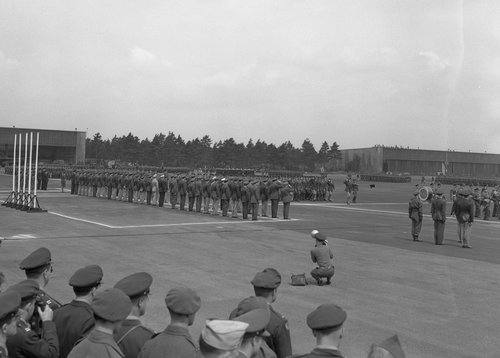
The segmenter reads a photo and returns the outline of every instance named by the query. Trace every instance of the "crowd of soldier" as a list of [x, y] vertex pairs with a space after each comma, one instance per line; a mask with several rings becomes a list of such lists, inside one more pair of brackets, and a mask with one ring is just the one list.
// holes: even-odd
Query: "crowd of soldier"
[[[292, 357], [292, 349], [290, 330], [287, 318], [272, 306], [278, 297], [278, 289], [282, 281], [281, 275], [275, 268], [268, 268], [256, 273], [252, 281], [253, 295], [245, 298], [226, 317], [207, 319], [198, 340], [193, 339], [189, 330], [193, 324], [202, 305], [202, 300], [195, 290], [185, 287], [173, 287], [166, 293], [165, 304], [170, 316], [170, 322], [162, 332], [156, 333], [141, 320], [147, 311], [153, 276], [146, 272], [137, 272], [124, 277], [108, 289], [100, 289], [104, 274], [102, 268], [95, 264], [80, 268], [73, 273], [68, 282], [74, 293], [74, 299], [65, 305], [61, 304], [44, 291], [53, 273], [50, 249], [42, 247], [29, 254], [20, 264], [20, 268], [25, 271], [26, 279], [11, 286], [0, 295], [0, 358], [36, 357], [41, 358], [84, 358], [88, 357], [113, 358], [157, 358], [161, 357], [210, 358], [281, 358]], [[344, 357], [339, 349], [348, 313], [331, 302], [319, 306], [307, 315], [306, 322], [316, 340], [316, 346], [312, 352], [294, 357]], [[371, 346], [368, 358], [405, 358], [397, 335], [386, 340]], [[316, 236], [316, 240], [324, 240], [324, 236]]]
[[293, 189], [288, 181], [282, 181], [277, 178], [237, 177], [227, 177], [213, 176], [209, 174], [174, 174], [134, 172], [115, 172], [73, 171], [70, 176], [71, 182], [71, 194], [118, 200], [133, 203], [163, 207], [167, 203], [174, 209], [215, 215], [230, 216], [237, 219], [240, 212], [244, 220], [251, 216], [252, 220], [257, 220], [258, 216], [267, 217], [269, 202], [271, 203], [271, 218], [278, 218], [278, 201], [283, 203], [283, 219], [289, 219], [290, 204], [293, 199]]

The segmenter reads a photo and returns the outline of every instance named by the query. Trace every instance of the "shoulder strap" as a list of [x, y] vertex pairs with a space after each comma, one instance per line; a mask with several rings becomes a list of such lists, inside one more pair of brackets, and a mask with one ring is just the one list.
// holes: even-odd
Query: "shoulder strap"
[[122, 335], [120, 339], [115, 342], [118, 344], [119, 344], [123, 341], [125, 337], [131, 333], [132, 331], [141, 326], [139, 323], [138, 325], [134, 326], [127, 331], [124, 335]]

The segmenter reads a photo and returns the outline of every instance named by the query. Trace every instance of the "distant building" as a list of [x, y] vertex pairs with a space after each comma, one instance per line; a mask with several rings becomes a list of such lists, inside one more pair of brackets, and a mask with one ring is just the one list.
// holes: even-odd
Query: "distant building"
[[[39, 132], [39, 162], [46, 163], [62, 162], [72, 164], [85, 163], [86, 132], [82, 131], [66, 131], [7, 127], [0, 127], [0, 163], [4, 162], [10, 164], [12, 163], [14, 147], [14, 136], [17, 134], [22, 134], [22, 150], [24, 154], [26, 134], [28, 132], [28, 147], [30, 143], [30, 133], [33, 132], [33, 158], [35, 155], [36, 137], [36, 133]], [[29, 159], [29, 151], [28, 153], [28, 161]]]
[[395, 174], [404, 173], [408, 173], [411, 175], [436, 175], [436, 173], [441, 173], [452, 176], [469, 176], [496, 177], [500, 176], [500, 154], [481, 153], [446, 151], [411, 149], [399, 147], [392, 147], [377, 146], [369, 148], [347, 149], [342, 151], [342, 158], [340, 165], [341, 169], [364, 173], [382, 173], [391, 172]]

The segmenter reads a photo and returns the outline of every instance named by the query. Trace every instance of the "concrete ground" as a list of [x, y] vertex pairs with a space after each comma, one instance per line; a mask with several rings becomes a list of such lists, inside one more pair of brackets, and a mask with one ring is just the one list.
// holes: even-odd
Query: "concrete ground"
[[[23, 272], [18, 269], [19, 262], [34, 249], [45, 245], [52, 251], [55, 272], [46, 290], [63, 303], [73, 299], [68, 279], [76, 269], [89, 264], [100, 264], [105, 271], [103, 288], [109, 287], [126, 275], [139, 271], [149, 271], [154, 278], [148, 311], [144, 319], [145, 324], [158, 331], [163, 329], [169, 320], [164, 301], [165, 294], [172, 286], [183, 285], [195, 289], [202, 298], [202, 306], [191, 332], [197, 338], [206, 318], [226, 318], [240, 300], [254, 293], [250, 281], [255, 273], [267, 267], [276, 267], [284, 277], [275, 307], [289, 318], [294, 353], [305, 353], [312, 349], [315, 341], [305, 322], [306, 315], [322, 303], [333, 302], [343, 307], [348, 313], [341, 349], [348, 357], [366, 357], [370, 345], [397, 332], [408, 357], [434, 358], [439, 357], [500, 357], [500, 284], [500, 220], [475, 221], [472, 232], [472, 249], [462, 249], [457, 242], [456, 221], [451, 217], [447, 220], [445, 246], [434, 246], [432, 235], [432, 221], [429, 216], [430, 206], [426, 204], [421, 243], [410, 241], [407, 207], [414, 185], [377, 183], [372, 190], [366, 181], [360, 184], [359, 203], [349, 206], [344, 203], [344, 192], [338, 189], [333, 203], [319, 202], [292, 203], [291, 212], [292, 220], [263, 219], [256, 222], [191, 213], [174, 210], [78, 196], [60, 192], [58, 180], [51, 180], [47, 191], [37, 193], [40, 203], [47, 213], [27, 213], [0, 206], [0, 237], [4, 238], [0, 250], [0, 268], [10, 285], [23, 278]], [[336, 272], [332, 286], [290, 286], [291, 273], [309, 273], [313, 266], [308, 251], [314, 246], [309, 234], [315, 228], [326, 234], [334, 251]], [[0, 199], [6, 199], [10, 193], [11, 177], [0, 175]]]

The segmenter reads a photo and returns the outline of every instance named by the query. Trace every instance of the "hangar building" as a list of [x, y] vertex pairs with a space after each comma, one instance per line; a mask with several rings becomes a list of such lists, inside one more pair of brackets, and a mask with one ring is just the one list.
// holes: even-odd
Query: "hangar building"
[[86, 131], [68, 131], [5, 127], [0, 127], [0, 162], [12, 163], [14, 147], [14, 138], [16, 134], [22, 134], [22, 149], [24, 152], [26, 133], [28, 133], [28, 145], [29, 147], [30, 133], [33, 132], [33, 156], [35, 155], [36, 133], [39, 132], [39, 162], [50, 163], [61, 161], [72, 164], [83, 163], [85, 162]]
[[411, 175], [436, 175], [436, 173], [442, 173], [451, 176], [465, 176], [500, 177], [500, 154], [447, 151], [412, 149], [397, 147], [374, 146], [376, 147], [364, 148], [342, 150], [343, 158], [340, 166], [345, 170], [371, 174], [391, 172], [395, 174], [398, 173], [408, 173]]

